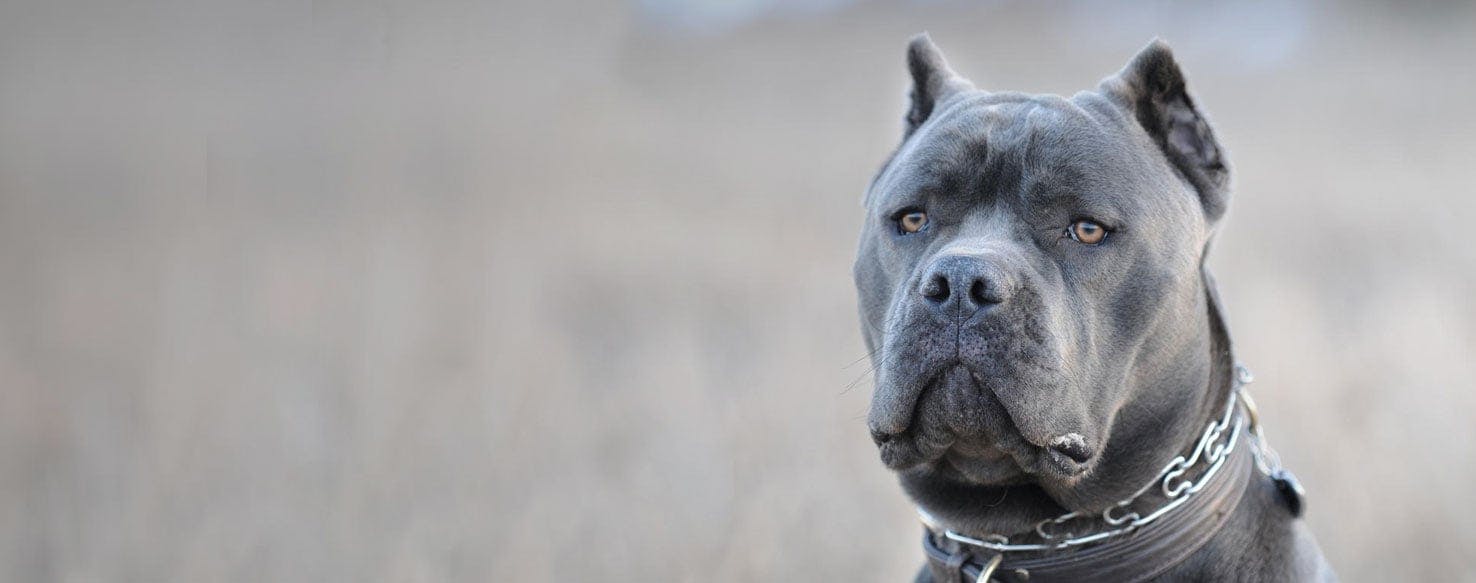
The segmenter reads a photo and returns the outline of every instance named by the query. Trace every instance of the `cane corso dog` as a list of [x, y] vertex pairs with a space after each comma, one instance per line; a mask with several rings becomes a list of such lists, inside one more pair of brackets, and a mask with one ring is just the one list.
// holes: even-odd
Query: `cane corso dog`
[[[867, 422], [884, 464], [897, 473], [905, 491], [934, 525], [924, 537], [955, 563], [989, 561], [992, 553], [957, 541], [1003, 540], [1022, 532], [1049, 546], [1041, 522], [1068, 513], [1091, 517], [1135, 494], [1177, 456], [1189, 456], [1235, 389], [1235, 364], [1204, 258], [1229, 202], [1227, 159], [1168, 46], [1156, 40], [1095, 89], [1067, 97], [981, 90], [952, 71], [928, 36], [913, 39], [906, 55], [912, 84], [902, 143], [874, 178], [865, 198], [867, 211], [854, 269], [863, 333], [875, 364], [875, 390]], [[1265, 465], [1257, 452], [1227, 454], [1226, 469], [1204, 479], [1223, 501], [1167, 510], [1161, 520], [1178, 530], [1152, 537], [1136, 531], [1114, 538], [1134, 564], [1120, 566], [1110, 552], [1090, 555], [1092, 544], [1022, 553], [1040, 569], [1014, 568], [1015, 553], [969, 572], [935, 564], [919, 573], [919, 582], [983, 571], [990, 580], [1050, 581], [1052, 560], [1079, 562], [1069, 580], [1294, 581], [1334, 579], [1300, 515], [1300, 499], [1266, 472], [1235, 469]], [[1248, 432], [1234, 451], [1254, 449]]]

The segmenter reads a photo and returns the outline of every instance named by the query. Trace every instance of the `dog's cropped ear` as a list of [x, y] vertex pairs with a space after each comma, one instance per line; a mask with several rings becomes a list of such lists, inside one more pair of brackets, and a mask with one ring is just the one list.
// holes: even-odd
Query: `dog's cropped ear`
[[1187, 91], [1184, 76], [1166, 43], [1155, 40], [1136, 55], [1121, 72], [1101, 82], [1102, 92], [1133, 113], [1141, 125], [1156, 142], [1171, 164], [1197, 191], [1207, 217], [1213, 223], [1223, 215], [1228, 205], [1229, 189], [1229, 172], [1224, 154], [1207, 120], [1197, 108]]
[[952, 71], [942, 53], [925, 32], [912, 39], [908, 46], [908, 67], [912, 78], [911, 103], [905, 118], [904, 139], [909, 136], [932, 115], [937, 105], [958, 92], [972, 89], [972, 85]]

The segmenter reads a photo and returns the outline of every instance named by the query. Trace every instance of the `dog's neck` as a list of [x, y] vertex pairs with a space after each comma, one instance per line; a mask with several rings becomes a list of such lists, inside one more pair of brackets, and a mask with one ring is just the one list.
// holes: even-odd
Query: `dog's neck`
[[[1192, 492], [1175, 499], [1177, 505], [1170, 507], [1165, 499], [1158, 508], [1173, 509], [1172, 513], [1145, 510], [1131, 533], [1114, 536], [1108, 531], [1105, 538], [1081, 535], [1044, 541], [1046, 546], [1014, 543], [1012, 548], [991, 548], [988, 541], [977, 541], [931, 527], [923, 542], [933, 580], [986, 580], [1010, 583], [1095, 580], [1142, 581], [1176, 570], [1183, 575], [1174, 579], [1198, 579], [1214, 570], [1180, 568], [1182, 564], [1219, 536], [1223, 526], [1242, 513], [1256, 454], [1240, 439], [1246, 426], [1243, 416], [1225, 416], [1213, 426], [1225, 429], [1208, 465], [1210, 469], [1193, 481], [1189, 480], [1179, 483]], [[1089, 546], [1063, 551], [1051, 544], [1066, 545], [1081, 541], [1095, 541]], [[1225, 550], [1223, 546], [1214, 556], [1244, 555], [1247, 548]]]

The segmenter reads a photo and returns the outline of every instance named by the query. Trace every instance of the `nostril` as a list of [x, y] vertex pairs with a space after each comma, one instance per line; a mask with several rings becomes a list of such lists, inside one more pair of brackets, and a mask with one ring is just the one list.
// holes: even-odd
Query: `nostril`
[[950, 292], [950, 287], [946, 278], [941, 275], [934, 275], [927, 280], [921, 290], [922, 295], [927, 299], [931, 301], [940, 303], [945, 301], [949, 298]]
[[982, 279], [976, 279], [972, 284], [970, 288], [970, 297], [976, 304], [981, 306], [994, 303], [999, 303], [1000, 299], [994, 294], [992, 294], [986, 282]]

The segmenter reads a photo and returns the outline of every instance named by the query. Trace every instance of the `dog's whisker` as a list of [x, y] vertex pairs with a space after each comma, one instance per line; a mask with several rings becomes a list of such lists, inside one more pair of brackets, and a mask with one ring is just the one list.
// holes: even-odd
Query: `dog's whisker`
[[843, 367], [842, 370], [848, 369], [857, 365], [866, 360], [874, 358], [881, 350], [881, 348], [877, 348], [858, 358]]
[[892, 363], [899, 359], [904, 355], [899, 351], [889, 356], [881, 362], [875, 362], [863, 373], [850, 383], [838, 394], [842, 395], [846, 394], [857, 386], [865, 379], [874, 375], [874, 373], [883, 367]]

